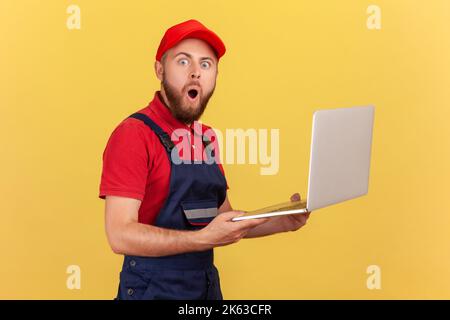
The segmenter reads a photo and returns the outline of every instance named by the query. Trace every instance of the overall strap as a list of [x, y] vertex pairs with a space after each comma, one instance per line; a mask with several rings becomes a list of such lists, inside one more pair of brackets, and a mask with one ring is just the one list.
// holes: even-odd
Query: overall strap
[[[167, 152], [170, 154], [175, 145], [168, 134], [146, 115], [141, 113], [135, 113], [131, 115], [130, 114], [129, 118], [134, 118], [140, 120], [152, 130], [156, 133]], [[205, 136], [202, 137], [204, 147], [207, 148], [212, 142]], [[215, 150], [211, 150], [211, 156], [214, 157], [215, 155]]]
[[152, 120], [146, 115], [141, 113], [135, 113], [131, 115], [130, 114], [129, 118], [134, 118], [140, 120], [152, 130], [158, 137], [168, 153], [170, 154], [175, 145], [174, 144], [171, 139], [169, 135], [164, 131]]

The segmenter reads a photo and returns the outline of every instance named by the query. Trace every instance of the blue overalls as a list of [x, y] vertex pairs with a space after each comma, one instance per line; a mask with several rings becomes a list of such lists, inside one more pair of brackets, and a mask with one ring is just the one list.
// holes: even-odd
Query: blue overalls
[[[120, 281], [117, 298], [118, 300], [127, 299], [183, 299], [192, 300], [196, 299], [219, 300], [223, 299], [221, 291], [218, 271], [213, 262], [213, 249], [200, 252], [193, 252], [161, 257], [142, 257], [125, 255], [122, 270], [120, 274]], [[140, 113], [136, 113], [129, 116], [143, 121], [152, 130], [156, 133], [166, 150], [171, 166], [170, 180], [168, 197], [153, 225], [164, 228], [183, 230], [199, 230], [210, 222], [218, 213], [218, 209], [224, 201], [226, 196], [226, 181], [216, 162], [209, 161], [215, 155], [212, 151], [206, 161], [202, 160], [198, 162], [175, 164], [172, 160], [173, 155], [178, 155], [177, 150], [172, 151], [175, 147], [169, 135], [147, 116]], [[207, 148], [210, 141], [206, 141], [205, 144]]]

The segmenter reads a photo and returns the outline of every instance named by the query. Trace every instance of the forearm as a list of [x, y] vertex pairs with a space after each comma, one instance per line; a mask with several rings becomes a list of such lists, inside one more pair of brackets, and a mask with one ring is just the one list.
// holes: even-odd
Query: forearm
[[203, 242], [199, 231], [191, 231], [167, 229], [135, 222], [131, 222], [118, 229], [112, 240], [111, 245], [115, 253], [127, 255], [148, 256], [164, 256], [177, 254], [196, 251], [204, 251], [213, 247]]
[[250, 230], [245, 237], [246, 238], [253, 238], [266, 236], [278, 233], [290, 231], [288, 227], [286, 225], [284, 221], [283, 217], [279, 216], [277, 217], [272, 217], [269, 221]]

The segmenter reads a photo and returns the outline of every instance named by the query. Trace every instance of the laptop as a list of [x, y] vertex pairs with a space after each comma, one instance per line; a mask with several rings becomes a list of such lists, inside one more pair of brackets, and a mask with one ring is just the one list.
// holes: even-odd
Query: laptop
[[234, 218], [231, 221], [270, 217], [292, 214], [302, 214], [362, 196], [368, 193], [369, 176], [374, 114], [374, 105], [357, 107], [322, 110], [316, 111], [313, 115], [313, 119], [309, 169], [308, 192], [306, 201], [290, 201], [252, 211], [248, 211], [242, 216]]

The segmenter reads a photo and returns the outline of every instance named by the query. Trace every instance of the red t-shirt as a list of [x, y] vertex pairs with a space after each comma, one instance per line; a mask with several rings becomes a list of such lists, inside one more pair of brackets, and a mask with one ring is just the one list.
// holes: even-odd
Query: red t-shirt
[[[116, 128], [111, 135], [103, 154], [103, 168], [101, 179], [99, 197], [103, 199], [108, 195], [125, 197], [137, 199], [142, 201], [139, 211], [138, 222], [146, 224], [153, 224], [168, 195], [171, 168], [167, 152], [156, 134], [140, 120], [132, 118], [126, 118]], [[195, 135], [200, 136], [207, 130], [212, 134], [210, 139], [214, 144], [215, 156], [220, 169], [224, 175], [223, 167], [219, 162], [220, 157], [218, 148], [217, 139], [210, 127], [203, 124], [188, 126], [174, 118], [169, 110], [160, 98], [159, 92], [156, 92], [154, 97], [148, 106], [138, 111], [148, 116], [171, 137], [176, 146], [183, 138], [173, 131], [180, 128], [193, 140]], [[201, 159], [203, 150], [194, 146], [190, 155], [184, 155], [181, 148], [179, 157], [184, 160], [190, 156], [192, 160]]]

